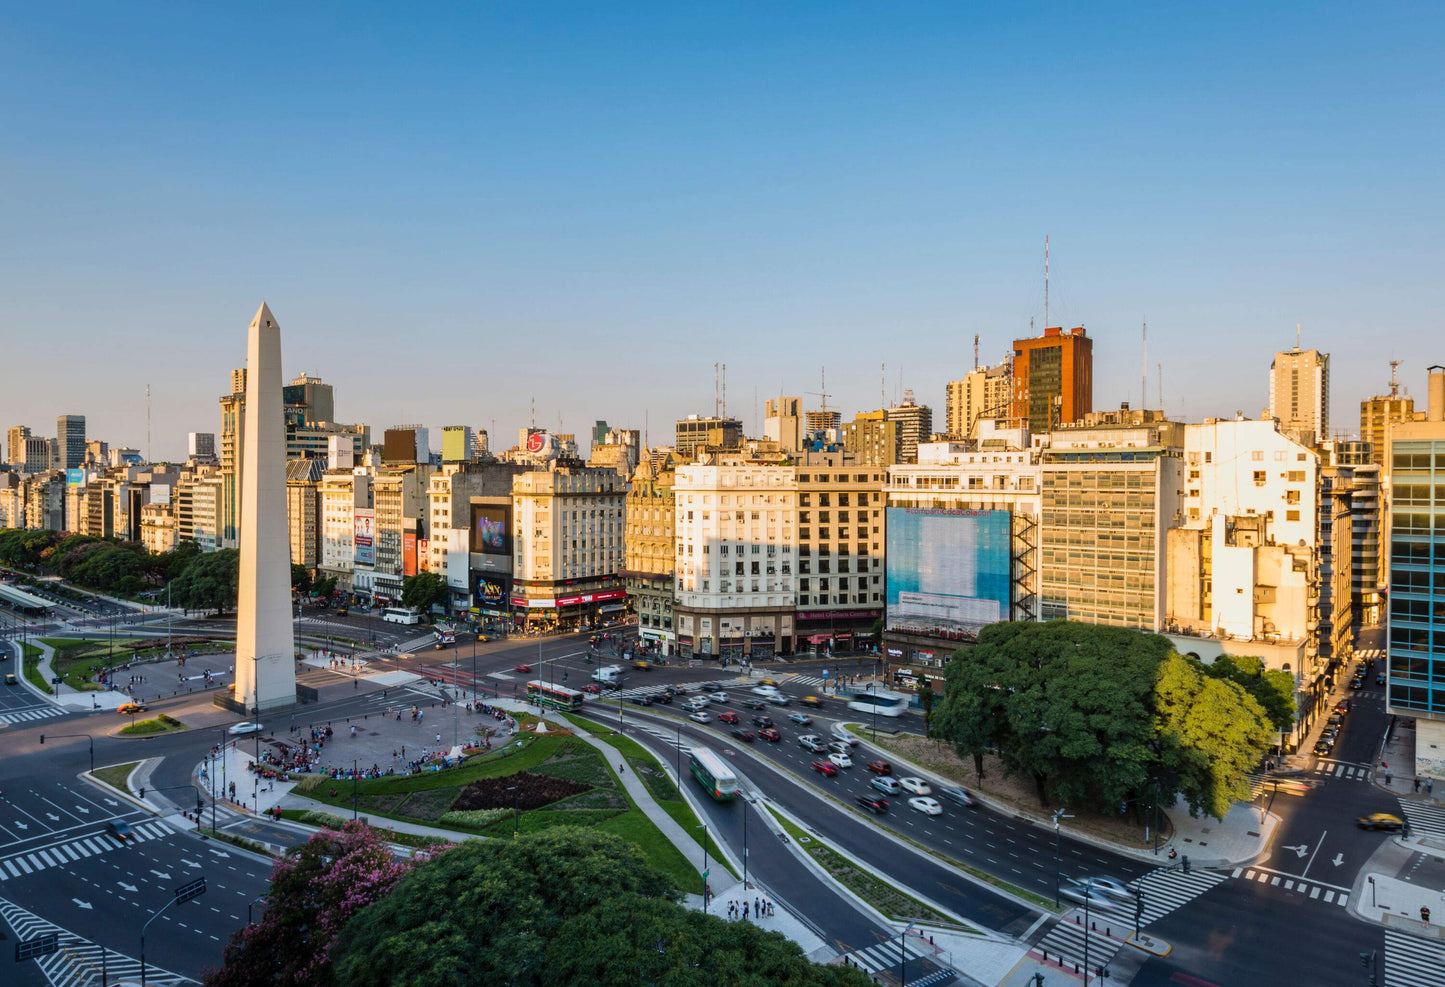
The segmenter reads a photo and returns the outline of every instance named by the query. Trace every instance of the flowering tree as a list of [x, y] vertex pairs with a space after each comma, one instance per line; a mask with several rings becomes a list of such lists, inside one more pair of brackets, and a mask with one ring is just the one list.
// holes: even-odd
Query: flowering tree
[[324, 829], [274, 863], [266, 909], [260, 921], [235, 933], [226, 947], [222, 969], [211, 971], [205, 980], [208, 987], [236, 987], [263, 982], [288, 987], [324, 987], [334, 982], [330, 952], [337, 935], [354, 914], [385, 895], [413, 865], [396, 859], [370, 826], [355, 820], [339, 830]]

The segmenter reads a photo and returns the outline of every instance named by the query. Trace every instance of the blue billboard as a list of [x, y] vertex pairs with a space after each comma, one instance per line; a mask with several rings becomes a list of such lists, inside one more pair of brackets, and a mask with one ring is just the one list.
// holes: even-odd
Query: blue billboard
[[1009, 512], [892, 507], [887, 508], [886, 621], [887, 629], [952, 638], [971, 638], [982, 625], [1009, 619], [1011, 588], [1011, 516]]

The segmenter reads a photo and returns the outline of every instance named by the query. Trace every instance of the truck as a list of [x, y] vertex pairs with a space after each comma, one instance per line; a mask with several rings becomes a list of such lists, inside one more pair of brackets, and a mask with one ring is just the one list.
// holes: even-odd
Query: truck
[[602, 684], [609, 685], [617, 683], [623, 671], [620, 665], [611, 665], [599, 668], [592, 674], [592, 679]]

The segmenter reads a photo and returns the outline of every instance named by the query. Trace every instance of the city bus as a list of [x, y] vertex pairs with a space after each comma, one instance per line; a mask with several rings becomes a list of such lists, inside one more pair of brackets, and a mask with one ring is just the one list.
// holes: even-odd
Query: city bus
[[720, 801], [730, 801], [738, 796], [738, 782], [737, 775], [721, 757], [709, 749], [696, 747], [691, 750], [689, 757], [691, 773], [713, 799]]
[[410, 609], [402, 608], [385, 608], [382, 612], [382, 621], [410, 625], [414, 625], [420, 623], [420, 615]]
[[848, 709], [859, 712], [894, 717], [900, 716], [908, 710], [912, 698], [909, 694], [884, 690], [865, 690], [854, 693], [848, 704]]
[[536, 679], [527, 683], [526, 696], [529, 703], [548, 706], [563, 710], [578, 710], [582, 708], [585, 695], [580, 691], [561, 686], [547, 684]]

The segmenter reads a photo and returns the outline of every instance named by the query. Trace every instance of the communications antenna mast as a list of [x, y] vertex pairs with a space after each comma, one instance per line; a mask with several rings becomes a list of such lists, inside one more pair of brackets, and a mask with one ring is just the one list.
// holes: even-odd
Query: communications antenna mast
[[1397, 370], [1402, 361], [1397, 359], [1389, 361], [1391, 368], [1390, 393], [1392, 398], [1398, 397], [1398, 391], [1399, 387], [1397, 374]]

